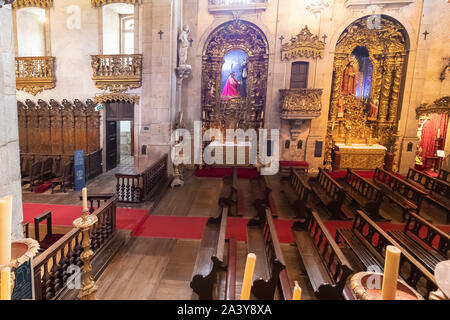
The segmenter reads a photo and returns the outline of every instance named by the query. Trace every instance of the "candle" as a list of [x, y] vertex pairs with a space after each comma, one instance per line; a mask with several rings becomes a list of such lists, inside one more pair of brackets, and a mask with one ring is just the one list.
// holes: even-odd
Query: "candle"
[[12, 196], [6, 196], [0, 199], [0, 265], [8, 265], [11, 261], [11, 232], [12, 210]]
[[382, 287], [382, 300], [395, 300], [397, 288], [397, 281], [398, 277], [400, 260], [401, 252], [397, 247], [393, 246], [387, 246], [386, 251], [385, 261], [383, 282]]
[[293, 300], [301, 300], [301, 298], [302, 290], [297, 281], [295, 281], [295, 286], [293, 296]]
[[82, 197], [83, 207], [83, 211], [86, 210], [88, 210], [87, 201], [87, 189], [86, 187], [82, 189]]
[[440, 136], [440, 128], [438, 130], [437, 137], [439, 140]]
[[250, 253], [247, 258], [245, 270], [242, 287], [241, 296], [241, 300], [249, 300], [250, 298], [250, 294], [251, 290], [254, 271], [255, 267], [256, 259], [256, 255], [252, 253]]
[[335, 124], [335, 120], [334, 122], [333, 120], [332, 127], [331, 131], [334, 131]]
[[262, 111], [261, 114], [261, 119], [264, 119], [264, 111]]
[[11, 271], [9, 267], [6, 267], [1, 270], [0, 275], [0, 300], [10, 300], [11, 298]]

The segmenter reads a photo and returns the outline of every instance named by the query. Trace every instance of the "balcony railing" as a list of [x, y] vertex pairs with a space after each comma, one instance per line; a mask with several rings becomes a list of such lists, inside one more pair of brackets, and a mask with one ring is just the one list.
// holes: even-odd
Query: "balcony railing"
[[17, 90], [24, 90], [34, 95], [45, 90], [52, 89], [55, 87], [54, 64], [54, 57], [43, 56], [43, 57], [15, 57], [16, 87]]
[[209, 8], [209, 12], [215, 14], [240, 11], [265, 11], [267, 7], [267, 0], [209, 0], [208, 2]]
[[91, 56], [92, 60], [91, 63], [93, 71], [93, 79], [97, 88], [104, 90], [108, 89], [112, 92], [124, 92], [129, 89], [133, 89], [141, 87], [142, 81], [142, 55], [138, 54], [130, 54], [126, 55], [95, 55]]

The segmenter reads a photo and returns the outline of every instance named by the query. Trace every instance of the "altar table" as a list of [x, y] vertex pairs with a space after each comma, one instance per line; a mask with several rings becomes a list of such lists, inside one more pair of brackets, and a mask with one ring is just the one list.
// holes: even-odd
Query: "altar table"
[[356, 144], [348, 145], [341, 143], [335, 143], [336, 148], [334, 152], [334, 162], [333, 167], [334, 171], [346, 169], [373, 170], [378, 167], [382, 168], [384, 165], [384, 161], [387, 150], [387, 148], [379, 144], [375, 144], [370, 146], [365, 144]]

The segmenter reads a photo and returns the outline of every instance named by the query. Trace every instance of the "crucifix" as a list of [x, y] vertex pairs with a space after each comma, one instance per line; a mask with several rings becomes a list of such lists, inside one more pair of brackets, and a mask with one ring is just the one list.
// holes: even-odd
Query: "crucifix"
[[283, 43], [284, 38], [285, 40], [284, 36], [281, 36], [279, 39], [282, 46]]
[[164, 33], [161, 29], [158, 33], [160, 37], [160, 40], [162, 40], [162, 36]]
[[323, 38], [323, 43], [326, 44], [326, 39], [329, 38], [325, 35], [321, 38]]
[[423, 33], [424, 37], [424, 41], [425, 40], [427, 39], [427, 35], [429, 35], [429, 33], [427, 30]]
[[187, 40], [190, 42], [190, 47], [192, 47], [194, 40], [192, 39]]

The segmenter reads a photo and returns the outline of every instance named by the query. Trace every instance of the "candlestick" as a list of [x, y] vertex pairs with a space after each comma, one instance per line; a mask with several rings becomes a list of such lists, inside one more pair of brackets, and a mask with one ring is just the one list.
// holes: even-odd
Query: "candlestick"
[[401, 252], [397, 247], [393, 246], [387, 246], [386, 251], [384, 271], [383, 281], [382, 288], [382, 300], [395, 300], [396, 296], [397, 286], [397, 281], [398, 277], [400, 260]]
[[0, 300], [10, 300], [11, 298], [11, 271], [10, 267], [6, 267], [1, 270], [0, 275]]
[[0, 199], [0, 265], [8, 265], [11, 261], [11, 232], [12, 210], [12, 196], [6, 196]]
[[87, 202], [87, 189], [86, 187], [82, 189], [82, 196], [83, 210], [87, 210], [88, 209]]
[[302, 290], [297, 281], [295, 281], [295, 286], [293, 296], [293, 300], [301, 300]]
[[252, 253], [250, 253], [247, 258], [245, 270], [242, 287], [241, 294], [241, 300], [249, 300], [250, 298], [250, 294], [251, 290], [254, 271], [255, 267], [256, 259], [256, 255]]

